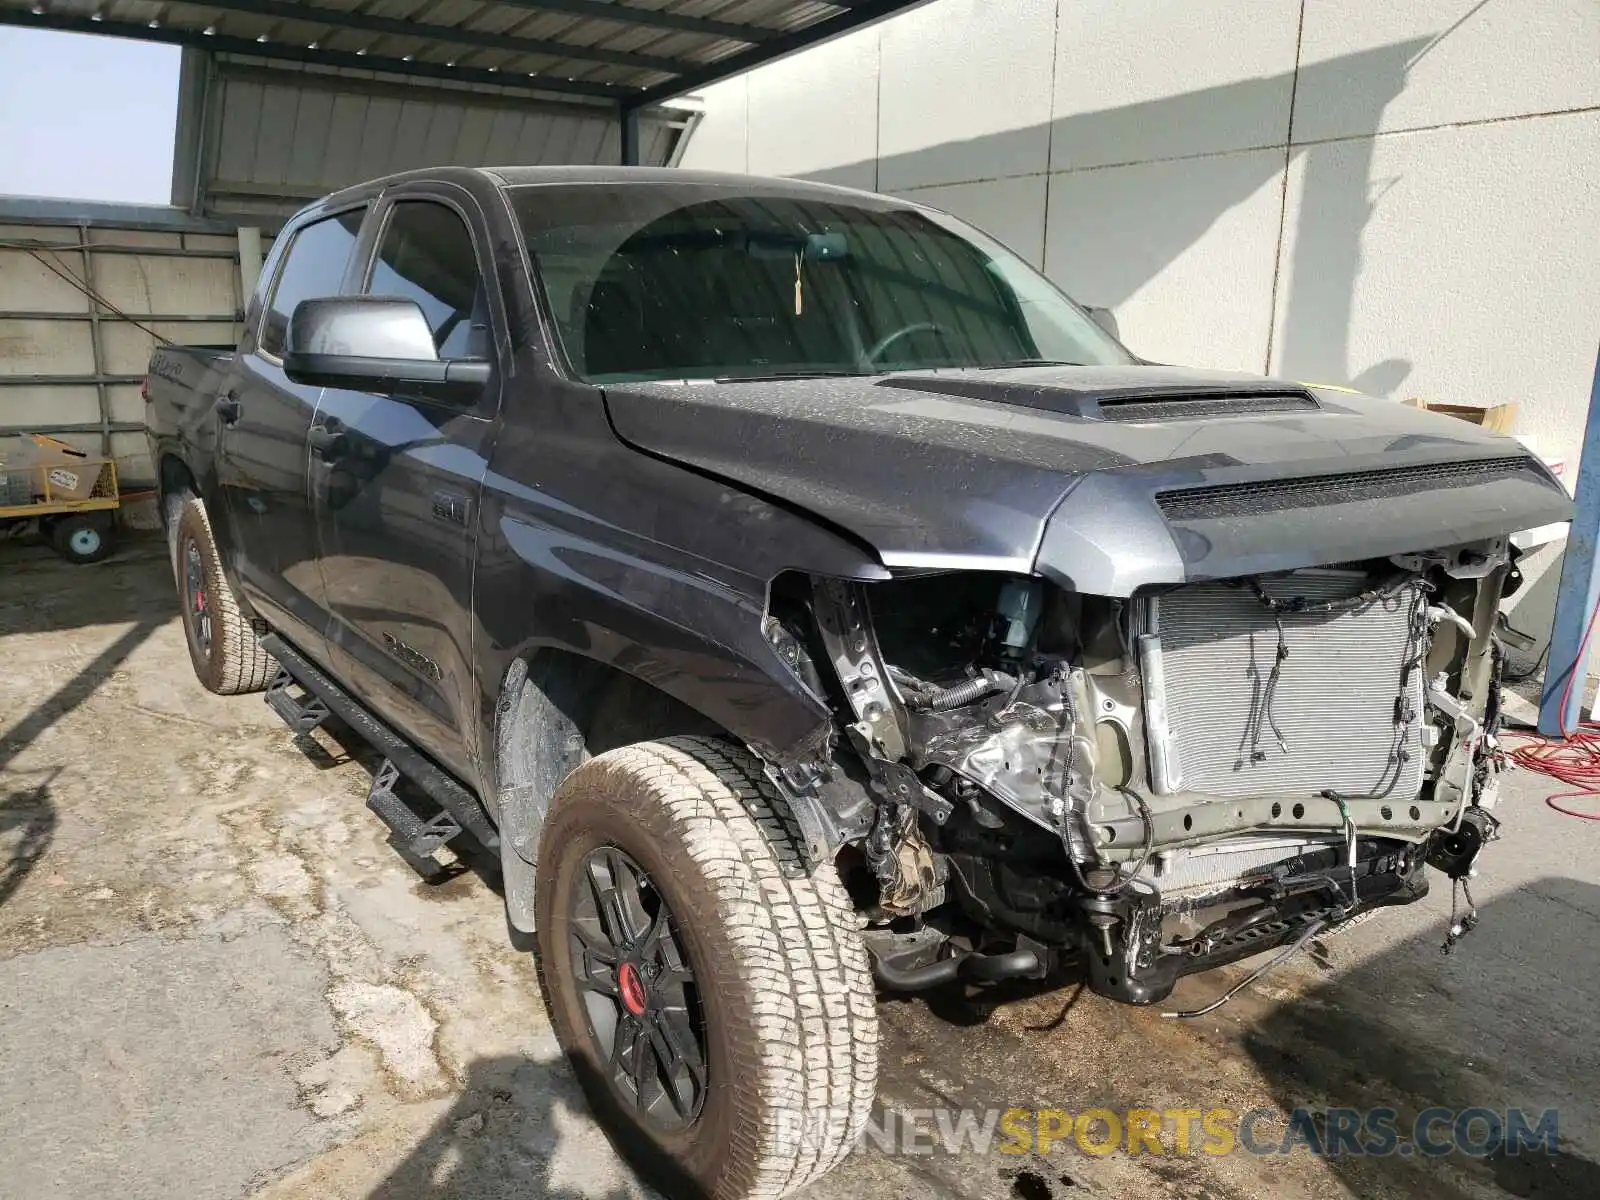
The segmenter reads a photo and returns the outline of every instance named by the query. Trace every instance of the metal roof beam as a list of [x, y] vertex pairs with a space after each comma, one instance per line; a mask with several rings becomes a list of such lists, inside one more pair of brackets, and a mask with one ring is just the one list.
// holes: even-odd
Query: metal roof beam
[[623, 101], [625, 107], [657, 103], [714, 83], [921, 5], [928, 0], [849, 0], [850, 6], [837, 15], [792, 31], [784, 32], [748, 50], [736, 53], [659, 85], [644, 90], [634, 97]]
[[699, 65], [685, 60], [639, 53], [608, 50], [553, 41], [399, 19], [280, 0], [203, 0], [197, 7], [327, 27], [525, 53], [677, 74]]
[[637, 8], [618, 3], [606, 3], [599, 0], [494, 0], [504, 6], [580, 16], [615, 23], [699, 34], [720, 39], [732, 39], [751, 44], [764, 43], [782, 36], [782, 31], [756, 26], [670, 12]]
[[197, 31], [105, 20], [101, 21], [48, 13], [36, 14], [26, 10], [0, 9], [0, 24], [142, 40], [265, 59], [486, 85], [521, 91], [596, 97], [619, 103], [631, 102], [642, 93], [637, 88], [525, 74], [511, 71], [504, 72], [319, 49], [220, 35], [207, 36]]

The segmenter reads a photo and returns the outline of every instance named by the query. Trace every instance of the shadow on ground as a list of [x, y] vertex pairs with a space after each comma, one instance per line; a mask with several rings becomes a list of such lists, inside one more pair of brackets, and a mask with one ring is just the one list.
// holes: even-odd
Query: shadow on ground
[[[1573, 1149], [1570, 1134], [1582, 1131], [1592, 1139], [1600, 1053], [1593, 1040], [1594, 997], [1600, 994], [1600, 958], [1591, 952], [1600, 936], [1600, 887], [1568, 878], [1544, 878], [1497, 898], [1483, 907], [1479, 925], [1448, 958], [1439, 953], [1445, 930], [1438, 925], [1256, 1019], [1243, 1045], [1269, 1082], [1285, 1112], [1298, 1105], [1396, 1108], [1402, 1132], [1428, 1107], [1528, 1110], [1531, 1125], [1545, 1109], [1556, 1109], [1563, 1136], [1555, 1153], [1495, 1154], [1483, 1159], [1451, 1153], [1440, 1168], [1414, 1156], [1330, 1157], [1327, 1161], [1355, 1195], [1399, 1194], [1448, 1200], [1473, 1195], [1486, 1182], [1511, 1196], [1544, 1200], [1591, 1200], [1600, 1194], [1600, 1164]], [[1445, 1127], [1435, 1127], [1434, 1140], [1445, 1137]]]
[[[1400, 1148], [1426, 1109], [1523, 1111], [1532, 1130], [1547, 1110], [1556, 1110], [1556, 1147], [1522, 1152], [1316, 1156], [1305, 1146], [1256, 1158], [1241, 1145], [1224, 1159], [1167, 1153], [1088, 1158], [1068, 1148], [1016, 1158], [927, 1157], [916, 1164], [949, 1195], [989, 1196], [997, 1176], [1013, 1200], [1065, 1200], [1085, 1186], [1115, 1194], [1240, 1200], [1255, 1195], [1387, 1197], [1391, 1200], [1477, 1200], [1496, 1195], [1528, 1200], [1591, 1200], [1600, 1195], [1600, 1166], [1593, 1155], [1600, 1121], [1600, 1048], [1595, 1044], [1593, 998], [1600, 990], [1600, 887], [1568, 878], [1546, 876], [1498, 896], [1481, 907], [1478, 927], [1447, 957], [1440, 954], [1447, 922], [1433, 922], [1413, 937], [1391, 941], [1380, 916], [1247, 990], [1210, 1018], [1184, 1023], [1087, 995], [1072, 978], [983, 990], [952, 988], [880, 1001], [884, 1027], [880, 1103], [886, 1109], [1104, 1108], [1116, 1112], [1152, 1107], [1264, 1109], [1251, 1131], [1257, 1146], [1281, 1147], [1288, 1115], [1305, 1108], [1312, 1128], [1326, 1141], [1329, 1109], [1395, 1109]], [[1167, 1008], [1192, 1007], [1218, 995], [1260, 960], [1185, 980]], [[1435, 1144], [1452, 1133], [1448, 1121], [1426, 1129]], [[1488, 1129], [1481, 1120], [1468, 1134], [1485, 1151]]]
[[163, 534], [124, 531], [114, 555], [98, 564], [70, 565], [46, 547], [0, 540], [0, 577], [6, 584], [0, 591], [0, 635], [45, 633], [88, 626], [143, 621], [160, 624], [179, 611]]
[[[369, 1193], [368, 1200], [558, 1200], [624, 1200], [640, 1193], [618, 1185], [599, 1193], [593, 1188], [592, 1164], [562, 1150], [570, 1125], [590, 1120], [583, 1091], [575, 1079], [582, 1067], [565, 1059], [543, 1062], [506, 1056], [474, 1062], [454, 1104], [426, 1133], [410, 1154]], [[668, 1200], [692, 1200], [705, 1194], [694, 1181], [671, 1163], [654, 1157], [639, 1164]], [[637, 1147], [617, 1146], [629, 1158], [638, 1158]]]
[[58, 772], [54, 769], [42, 773], [44, 777], [39, 782], [19, 788], [0, 791], [0, 905], [5, 905], [52, 844], [58, 819], [55, 807], [50, 799], [50, 783]]
[[[6, 903], [52, 844], [58, 819], [50, 788], [59, 767], [41, 771], [19, 770], [13, 762], [55, 724], [83, 705], [172, 613], [171, 587], [153, 586], [151, 573], [163, 576], [167, 569], [163, 540], [135, 537], [114, 559], [81, 568], [68, 565], [47, 550], [0, 542], [0, 576], [8, 585], [0, 591], [0, 637], [102, 625], [131, 625], [111, 643], [0, 732], [0, 904]], [[54, 587], [25, 586], [33, 573], [49, 578]]]

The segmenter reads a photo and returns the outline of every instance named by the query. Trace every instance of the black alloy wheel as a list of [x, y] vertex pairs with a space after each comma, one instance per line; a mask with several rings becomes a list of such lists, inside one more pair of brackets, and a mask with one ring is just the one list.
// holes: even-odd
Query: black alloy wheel
[[208, 607], [208, 577], [199, 545], [192, 536], [184, 540], [182, 552], [185, 615], [191, 626], [197, 649], [202, 657], [210, 658], [213, 632], [211, 611]]
[[715, 738], [681, 735], [619, 747], [589, 759], [561, 781], [540, 832], [534, 923], [539, 973], [553, 1029], [599, 1122], [641, 1177], [673, 1200], [778, 1200], [829, 1170], [849, 1153], [871, 1115], [877, 1056], [876, 1000], [858, 915], [831, 862], [808, 860], [803, 838], [761, 762], [744, 749]]
[[598, 1055], [621, 1102], [643, 1120], [665, 1132], [684, 1130], [699, 1118], [708, 1089], [708, 1056], [704, 1023], [694, 973], [668, 904], [636, 861], [621, 849], [606, 844], [587, 853], [575, 878], [569, 905], [572, 965]]

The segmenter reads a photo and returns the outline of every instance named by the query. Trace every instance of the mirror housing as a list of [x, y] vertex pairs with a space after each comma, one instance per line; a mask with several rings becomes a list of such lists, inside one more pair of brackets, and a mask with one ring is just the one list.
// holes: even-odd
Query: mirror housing
[[1120, 334], [1116, 317], [1111, 308], [1088, 306], [1084, 309], [1091, 319], [1105, 332], [1120, 342]]
[[439, 360], [428, 321], [414, 300], [393, 297], [351, 296], [307, 299], [295, 306], [288, 328], [282, 368], [289, 379], [302, 384], [417, 397], [458, 404], [475, 402], [491, 378], [491, 363], [487, 360]]

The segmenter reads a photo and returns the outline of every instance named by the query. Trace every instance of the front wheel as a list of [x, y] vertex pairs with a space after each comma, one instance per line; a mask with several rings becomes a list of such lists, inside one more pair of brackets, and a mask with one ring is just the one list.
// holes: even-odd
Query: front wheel
[[536, 926], [540, 968], [554, 1028], [592, 1104], [619, 1148], [667, 1195], [736, 1200], [787, 1195], [829, 1170], [850, 1150], [866, 1124], [876, 1084], [877, 1028], [873, 986], [854, 910], [831, 864], [807, 864], [798, 831], [753, 756], [716, 738], [678, 737], [611, 750], [581, 765], [559, 788], [542, 832]]

